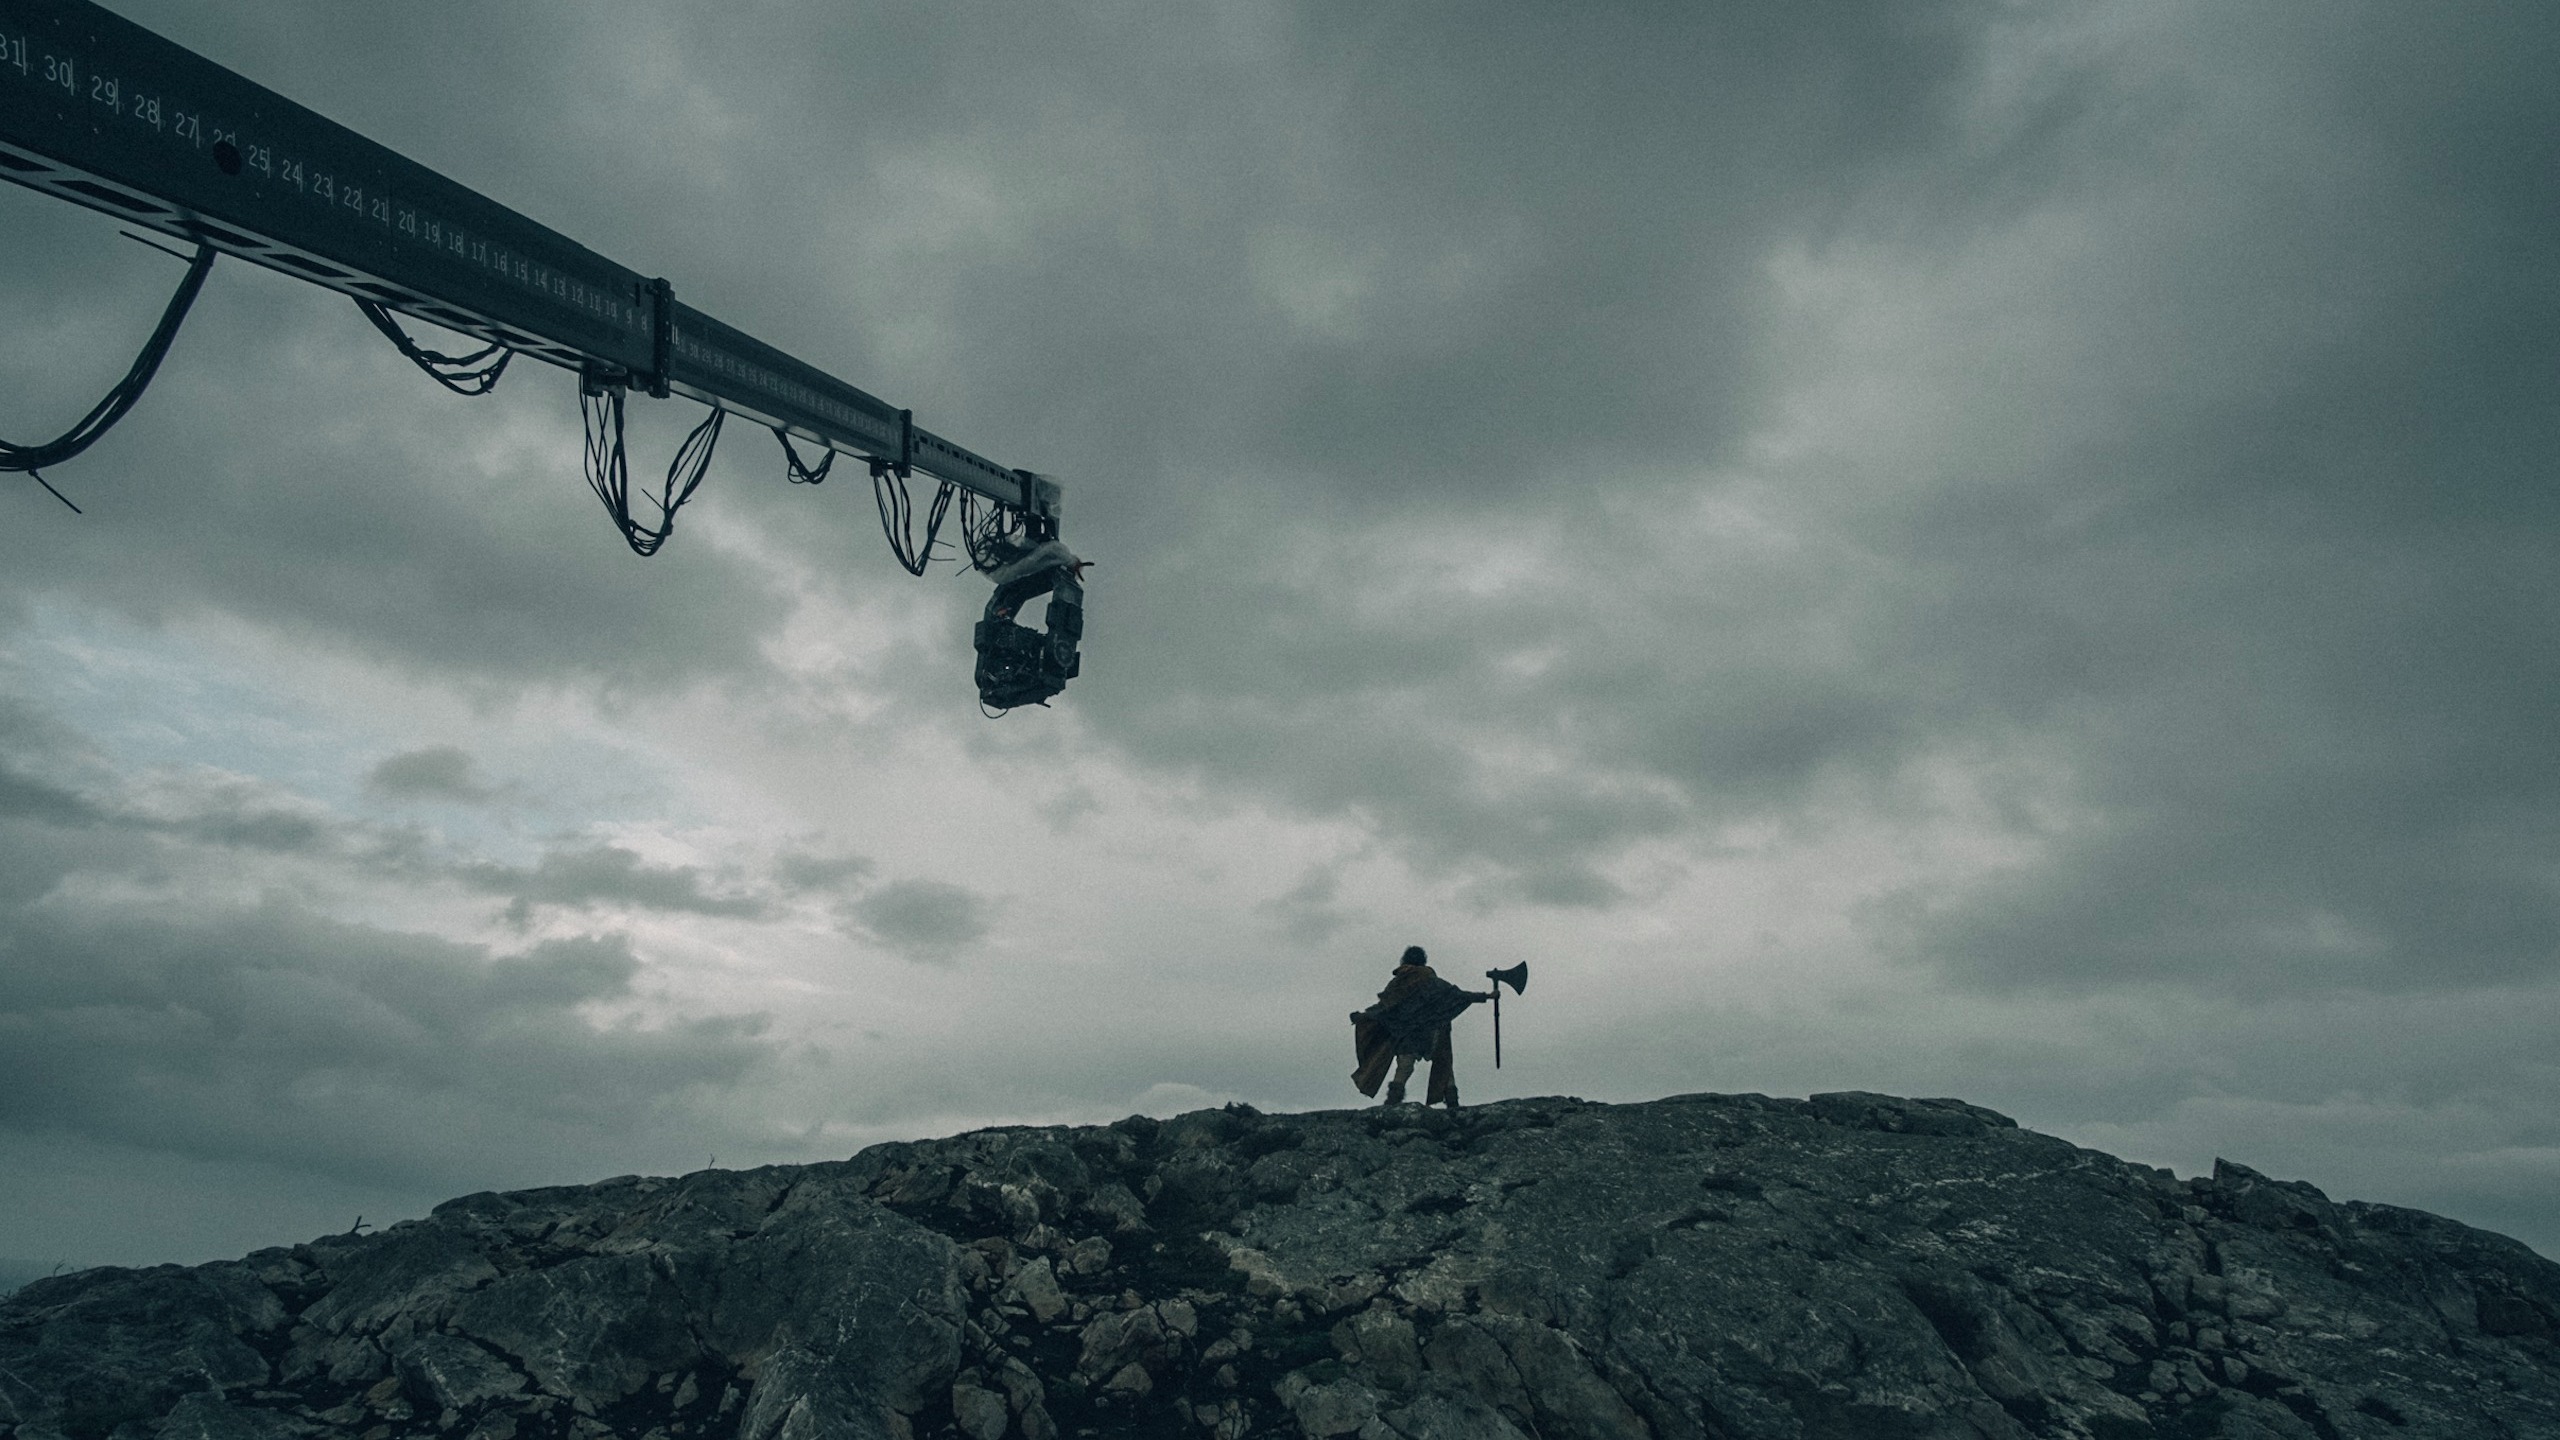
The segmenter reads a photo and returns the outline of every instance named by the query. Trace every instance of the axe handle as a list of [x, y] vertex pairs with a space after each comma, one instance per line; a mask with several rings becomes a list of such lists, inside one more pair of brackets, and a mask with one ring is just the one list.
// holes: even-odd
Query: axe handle
[[1500, 985], [1498, 981], [1492, 986], [1496, 1069], [1501, 1068], [1501, 1056]]

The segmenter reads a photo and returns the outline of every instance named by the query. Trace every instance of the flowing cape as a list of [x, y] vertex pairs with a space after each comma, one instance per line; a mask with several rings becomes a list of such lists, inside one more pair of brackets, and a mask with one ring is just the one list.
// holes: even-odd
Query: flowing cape
[[1440, 1104], [1454, 1091], [1453, 1064], [1448, 1025], [1481, 998], [1441, 979], [1427, 966], [1401, 966], [1373, 1006], [1354, 1017], [1356, 1067], [1352, 1080], [1363, 1095], [1375, 1096], [1398, 1053], [1428, 1054], [1431, 1065], [1426, 1104]]

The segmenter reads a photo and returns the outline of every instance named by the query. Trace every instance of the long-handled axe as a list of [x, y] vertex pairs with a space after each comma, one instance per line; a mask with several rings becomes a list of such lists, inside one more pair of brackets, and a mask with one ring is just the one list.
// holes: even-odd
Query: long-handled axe
[[1508, 984], [1516, 994], [1525, 995], [1528, 967], [1525, 961], [1503, 970], [1488, 970], [1485, 974], [1489, 980], [1496, 982], [1492, 990], [1496, 1068], [1501, 1067], [1501, 1025], [1499, 997], [1502, 985]]

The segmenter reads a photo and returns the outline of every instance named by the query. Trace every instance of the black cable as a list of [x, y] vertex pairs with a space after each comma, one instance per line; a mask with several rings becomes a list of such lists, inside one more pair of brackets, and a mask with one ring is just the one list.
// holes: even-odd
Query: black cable
[[875, 500], [884, 533], [897, 560], [911, 575], [922, 576], [932, 558], [938, 534], [958, 488], [948, 481], [941, 482], [931, 506], [922, 546], [914, 542], [912, 527], [912, 502], [903, 475], [891, 463], [874, 459], [872, 466]]
[[786, 453], [788, 480], [793, 484], [821, 485], [829, 476], [838, 454], [833, 448], [828, 448], [814, 469], [802, 460], [786, 431], [777, 426], [770, 428]]
[[675, 513], [689, 500], [705, 476], [726, 412], [715, 407], [687, 437], [670, 463], [664, 485], [657, 495], [642, 495], [659, 510], [655, 525], [644, 524], [632, 518], [629, 494], [629, 467], [624, 442], [624, 387], [616, 384], [581, 388], [581, 406], [585, 429], [585, 477], [634, 552], [644, 557], [654, 554], [671, 534]]
[[190, 261], [191, 257], [180, 251], [171, 248], [147, 237], [127, 230], [119, 230], [120, 236], [134, 241], [184, 263]]
[[0, 439], [0, 472], [25, 472], [77, 514], [79, 509], [42, 477], [39, 469], [64, 462], [81, 454], [121, 420], [149, 386], [203, 284], [218, 252], [201, 243], [153, 332], [122, 379], [77, 422], [56, 439], [38, 445], [19, 445]]
[[493, 343], [467, 356], [457, 357], [422, 348], [399, 324], [390, 311], [378, 302], [358, 297], [354, 302], [367, 319], [425, 373], [449, 390], [469, 397], [489, 394], [516, 353], [512, 348]]
[[1027, 526], [1021, 511], [998, 502], [982, 500], [972, 491], [961, 495], [962, 535], [964, 548], [974, 570], [989, 573], [1019, 556], [1027, 541]]
[[39, 473], [31, 469], [27, 473], [50, 494], [77, 515], [86, 513], [57, 489]]

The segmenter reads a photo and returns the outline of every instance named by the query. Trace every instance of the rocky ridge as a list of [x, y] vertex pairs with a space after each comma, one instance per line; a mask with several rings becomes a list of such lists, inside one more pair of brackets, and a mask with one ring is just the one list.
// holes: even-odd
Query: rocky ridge
[[844, 1162], [462, 1197], [423, 1220], [203, 1266], [93, 1271], [36, 1281], [0, 1304], [0, 1436], [266, 1440], [323, 1435], [477, 1440], [1166, 1437], [1353, 1436], [1363, 1440], [1918, 1440], [2560, 1437], [2560, 1269], [2518, 1243], [2416, 1211], [2347, 1202], [2231, 1164], [2188, 1182], [2033, 1133], [1974, 1105], [1849, 1093], [1793, 1100], [1703, 1094], [1623, 1107], [1541, 1098], [1448, 1114], [1414, 1107], [1277, 1116], [1241, 1107], [1089, 1128], [1011, 1128], [872, 1148]]

